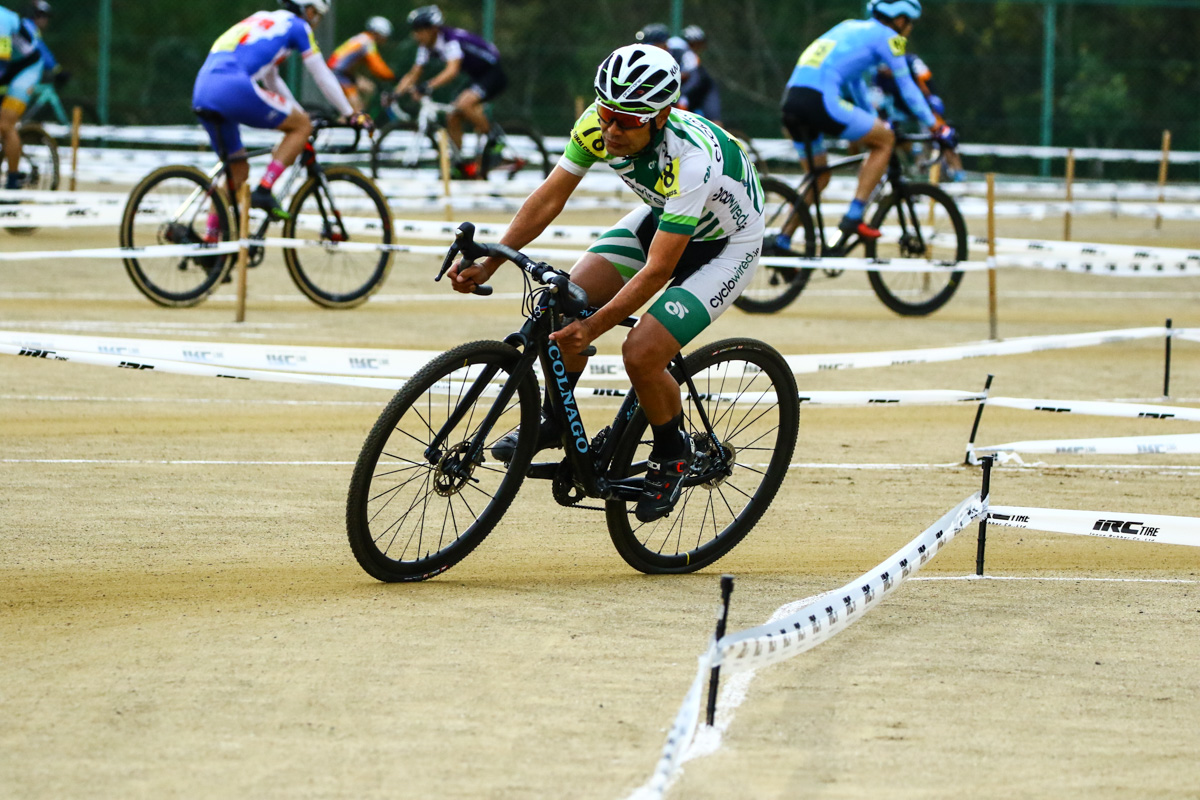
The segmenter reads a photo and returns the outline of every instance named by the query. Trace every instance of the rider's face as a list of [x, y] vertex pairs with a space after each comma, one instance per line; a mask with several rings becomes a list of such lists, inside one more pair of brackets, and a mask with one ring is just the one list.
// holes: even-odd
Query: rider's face
[[312, 6], [305, 7], [305, 18], [309, 25], [315, 27], [319, 22], [321, 18], [321, 13]]
[[418, 45], [426, 48], [430, 48], [436, 43], [438, 32], [438, 27], [427, 27], [412, 30], [412, 35]]
[[655, 117], [648, 120], [641, 126], [631, 129], [622, 128], [615, 119], [607, 123], [600, 119], [602, 135], [607, 153], [616, 156], [626, 156], [636, 154], [648, 146], [655, 132], [664, 125], [670, 112], [670, 108], [661, 110]]

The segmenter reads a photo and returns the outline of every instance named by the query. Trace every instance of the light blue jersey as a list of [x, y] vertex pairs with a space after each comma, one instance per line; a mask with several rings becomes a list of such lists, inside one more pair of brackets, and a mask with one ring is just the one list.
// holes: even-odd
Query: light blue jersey
[[788, 81], [788, 87], [803, 87], [818, 90], [828, 97], [848, 96], [856, 106], [871, 110], [864, 76], [872, 69], [882, 63], [890, 67], [904, 101], [922, 123], [931, 128], [937, 121], [921, 91], [912, 78], [905, 56], [907, 39], [876, 18], [866, 20], [846, 20], [832, 28], [803, 51]]
[[4, 88], [8, 98], [20, 104], [18, 107], [21, 111], [31, 98], [33, 87], [40, 81], [45, 65], [44, 50], [39, 29], [29, 20], [24, 20], [17, 14], [0, 6], [0, 87]]

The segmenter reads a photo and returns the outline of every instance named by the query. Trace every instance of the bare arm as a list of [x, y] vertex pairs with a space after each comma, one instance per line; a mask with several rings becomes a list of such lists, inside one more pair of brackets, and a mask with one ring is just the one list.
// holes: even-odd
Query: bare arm
[[559, 343], [564, 352], [581, 352], [594, 340], [623, 321], [646, 303], [670, 281], [678, 261], [690, 240], [689, 234], [671, 233], [659, 230], [655, 234], [650, 246], [646, 264], [614, 297], [593, 315], [585, 319], [576, 320], [561, 330], [551, 334], [551, 339]]
[[[560, 213], [582, 178], [556, 166], [549, 176], [524, 202], [501, 239], [501, 243], [515, 249], [521, 249], [539, 236]], [[486, 282], [502, 263], [503, 259], [490, 257], [478, 264], [464, 264], [461, 259], [447, 272], [456, 291], [470, 293], [478, 285]]]
[[431, 90], [442, 86], [450, 82], [461, 72], [462, 59], [453, 60], [446, 64], [442, 71], [428, 81], [428, 88]]
[[402, 94], [415, 85], [420, 78], [423, 71], [423, 65], [414, 64], [406, 74], [402, 77], [397, 85], [395, 90], [397, 94]]

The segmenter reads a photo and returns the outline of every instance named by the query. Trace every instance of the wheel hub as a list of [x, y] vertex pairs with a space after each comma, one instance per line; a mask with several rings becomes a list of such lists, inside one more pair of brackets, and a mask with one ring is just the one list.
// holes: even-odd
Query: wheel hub
[[433, 476], [433, 488], [438, 495], [446, 497], [459, 493], [468, 482], [473, 480], [472, 475], [477, 462], [473, 463], [466, 460], [466, 454], [470, 446], [469, 442], [464, 441], [447, 450], [437, 463]]
[[695, 437], [695, 455], [691, 469], [694, 474], [708, 474], [713, 473], [709, 479], [699, 485], [710, 490], [716, 489], [732, 475], [733, 467], [736, 457], [736, 450], [727, 444], [717, 444], [706, 434]]

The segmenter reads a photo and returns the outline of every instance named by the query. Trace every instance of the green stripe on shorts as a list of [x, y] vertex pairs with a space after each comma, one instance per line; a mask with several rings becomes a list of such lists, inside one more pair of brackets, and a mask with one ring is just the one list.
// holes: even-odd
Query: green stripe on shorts
[[660, 322], [676, 340], [681, 347], [685, 346], [710, 324], [711, 320], [708, 310], [701, 301], [689, 292], [679, 287], [670, 287], [647, 312]]

